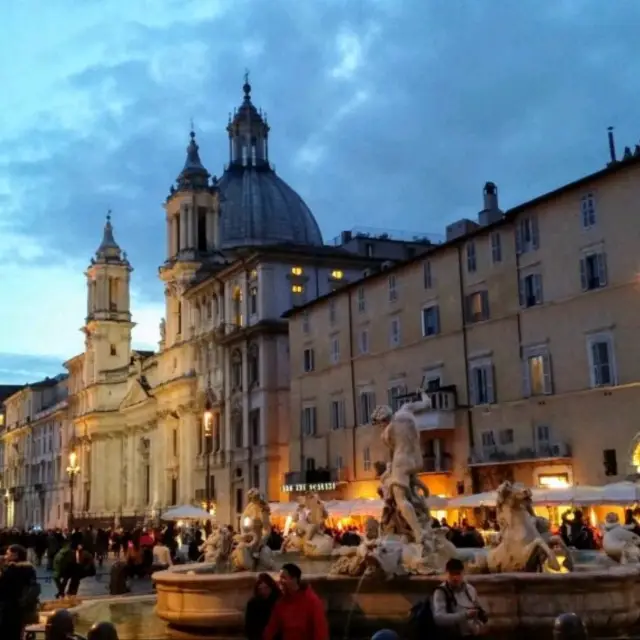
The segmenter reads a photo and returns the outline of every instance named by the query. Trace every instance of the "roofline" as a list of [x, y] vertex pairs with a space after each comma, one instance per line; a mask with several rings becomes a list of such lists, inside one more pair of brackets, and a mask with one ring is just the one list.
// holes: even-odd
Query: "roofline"
[[431, 247], [424, 252], [414, 257], [396, 264], [383, 271], [379, 271], [369, 276], [347, 284], [328, 293], [304, 304], [293, 307], [285, 312], [281, 317], [290, 318], [340, 294], [348, 292], [368, 282], [397, 271], [407, 266], [423, 261], [430, 255], [465, 243], [473, 238], [510, 223], [520, 214], [528, 210], [595, 181], [605, 178], [640, 164], [640, 156], [633, 156], [628, 159], [617, 161], [594, 173], [589, 174], [567, 184], [522, 203], [506, 211], [501, 219], [493, 223], [479, 227], [462, 236]]

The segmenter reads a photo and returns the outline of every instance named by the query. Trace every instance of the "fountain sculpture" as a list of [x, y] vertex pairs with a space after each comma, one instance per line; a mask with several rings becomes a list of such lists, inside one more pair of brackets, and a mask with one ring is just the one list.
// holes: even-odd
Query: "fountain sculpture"
[[[456, 557], [466, 563], [470, 579], [489, 618], [488, 633], [550, 630], [556, 616], [572, 610], [596, 630], [626, 630], [640, 620], [640, 566], [637, 562], [639, 539], [611, 519], [604, 543], [606, 553], [628, 566], [603, 567], [595, 563], [585, 572], [571, 572], [571, 552], [551, 532], [547, 521], [534, 515], [530, 491], [521, 485], [505, 482], [498, 489], [497, 511], [501, 532], [499, 543], [488, 550], [457, 549], [446, 537], [446, 529], [433, 529], [427, 501], [429, 492], [417, 476], [423, 466], [415, 413], [430, 409], [425, 395], [421, 401], [404, 405], [394, 414], [389, 407], [376, 407], [371, 422], [382, 430], [381, 436], [390, 453], [390, 462], [380, 468], [380, 491], [384, 504], [380, 522], [369, 517], [363, 541], [358, 548], [334, 547], [333, 540], [323, 531], [327, 513], [317, 494], [306, 495], [297, 512], [295, 535], [284, 546], [285, 555], [269, 553], [264, 543], [269, 531], [268, 507], [257, 491], [252, 491], [243, 518], [243, 528], [231, 557], [231, 573], [219, 573], [230, 547], [221, 529], [211, 541], [211, 564], [177, 567], [153, 575], [157, 591], [157, 616], [182, 632], [228, 637], [242, 628], [245, 606], [252, 594], [256, 576], [255, 571], [293, 560], [288, 553], [295, 549], [301, 557], [334, 558], [330, 570], [317, 574], [305, 572], [304, 578], [325, 601], [334, 632], [342, 635], [348, 621], [352, 634], [360, 635], [377, 628], [403, 626], [412, 605], [428, 596], [441, 582], [440, 574], [449, 558]], [[410, 578], [391, 584], [387, 581], [401, 576]]]
[[632, 531], [620, 523], [618, 516], [614, 513], [608, 513], [605, 519], [603, 541], [603, 550], [610, 559], [621, 564], [636, 564], [640, 563], [640, 537]]

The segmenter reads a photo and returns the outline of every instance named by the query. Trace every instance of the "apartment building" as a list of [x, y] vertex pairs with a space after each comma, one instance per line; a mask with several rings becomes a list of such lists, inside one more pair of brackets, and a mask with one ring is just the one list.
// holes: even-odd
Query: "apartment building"
[[0, 447], [3, 484], [3, 504], [0, 510], [0, 527], [41, 528], [66, 526], [66, 516], [64, 508], [66, 483], [66, 459], [65, 452], [69, 445], [67, 413], [67, 376], [61, 375], [17, 388], [15, 392], [4, 399], [5, 427], [0, 433]]
[[332, 497], [370, 497], [375, 493], [375, 461], [389, 459], [377, 428], [369, 424], [370, 413], [378, 403], [397, 407], [419, 389], [429, 393], [433, 409], [417, 416], [424, 462], [423, 479], [435, 494], [449, 495], [486, 490], [509, 478], [535, 486], [596, 483], [619, 479], [639, 470], [640, 347], [637, 335], [640, 318], [640, 210], [640, 146], [617, 161], [614, 156], [606, 168], [502, 213], [495, 184], [486, 183], [479, 221], [464, 220], [447, 227], [447, 240], [423, 254], [290, 311], [291, 417], [290, 471], [282, 481], [292, 492], [315, 484]]

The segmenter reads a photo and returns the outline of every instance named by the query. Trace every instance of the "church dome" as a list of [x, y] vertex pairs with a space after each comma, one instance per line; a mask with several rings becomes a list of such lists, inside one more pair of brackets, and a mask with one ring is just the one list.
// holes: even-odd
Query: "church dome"
[[322, 234], [312, 213], [301, 197], [269, 167], [236, 166], [231, 164], [218, 182], [221, 198], [220, 239], [221, 248], [249, 245], [263, 245], [283, 243], [290, 243], [319, 246], [323, 244]]
[[251, 100], [251, 87], [245, 75], [243, 102], [230, 120], [227, 129], [229, 135], [230, 163], [217, 184], [221, 198], [220, 241], [221, 249], [240, 246], [291, 243], [318, 246], [323, 245], [322, 234], [313, 214], [299, 195], [283, 180], [275, 172], [269, 162], [268, 149], [269, 128], [265, 115], [255, 107]]

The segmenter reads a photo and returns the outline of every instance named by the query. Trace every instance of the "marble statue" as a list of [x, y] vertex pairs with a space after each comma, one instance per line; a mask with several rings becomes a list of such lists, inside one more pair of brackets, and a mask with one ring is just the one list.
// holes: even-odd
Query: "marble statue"
[[292, 517], [291, 523], [288, 534], [283, 541], [281, 552], [284, 553], [301, 552], [303, 546], [305, 533], [309, 527], [304, 499], [299, 499], [297, 508]]
[[500, 542], [493, 548], [489, 549], [485, 556], [477, 556], [477, 562], [470, 565], [469, 570], [493, 573], [518, 572], [533, 572], [540, 571], [545, 559], [548, 563], [549, 568], [555, 571], [560, 571], [560, 564], [556, 555], [540, 533], [535, 519], [531, 514], [530, 508], [531, 500], [531, 491], [520, 484], [513, 484], [507, 481], [501, 484], [497, 491], [496, 511], [501, 531]]
[[380, 493], [385, 504], [382, 522], [382, 534], [405, 535], [410, 542], [421, 544], [429, 543], [432, 537], [431, 518], [427, 502], [429, 495], [427, 487], [418, 479], [417, 474], [422, 471], [423, 463], [419, 435], [415, 421], [415, 412], [429, 409], [432, 405], [427, 395], [423, 394], [421, 401], [405, 404], [394, 414], [389, 406], [380, 406], [375, 409], [371, 417], [371, 424], [383, 427], [382, 440], [389, 450], [391, 459], [380, 479], [381, 485]]
[[165, 318], [161, 318], [159, 325], [160, 341], [160, 342], [164, 344], [166, 339], [166, 322]]
[[[340, 556], [331, 569], [331, 573], [347, 575], [373, 575], [377, 573], [388, 578], [410, 574], [425, 575], [433, 574], [442, 563], [433, 563], [433, 556], [435, 551], [431, 517], [427, 501], [429, 494], [427, 487], [417, 478], [423, 464], [419, 437], [414, 412], [428, 410], [431, 406], [428, 396], [423, 393], [421, 401], [404, 405], [394, 414], [389, 406], [376, 407], [371, 417], [371, 424], [384, 427], [381, 438], [390, 451], [391, 461], [386, 465], [376, 465], [379, 474], [380, 486], [378, 492], [384, 502], [383, 511], [376, 539], [366, 536], [364, 541], [354, 550], [341, 548], [334, 554]], [[371, 534], [375, 531], [371, 525]]]
[[253, 488], [247, 492], [248, 501], [241, 518], [241, 532], [235, 536], [236, 546], [231, 553], [231, 563], [233, 571], [257, 571], [272, 570], [274, 566], [273, 551], [265, 544], [271, 532], [270, 515], [270, 508], [257, 489]]
[[605, 518], [605, 522], [603, 526], [603, 532], [602, 547], [607, 556], [616, 562], [623, 564], [636, 564], [640, 562], [640, 537], [621, 523], [616, 513], [608, 513]]
[[325, 532], [325, 523], [328, 517], [328, 513], [324, 504], [317, 494], [313, 493], [307, 493], [304, 498], [304, 505], [305, 521], [303, 526], [302, 543], [302, 553], [308, 557], [314, 557], [331, 556], [334, 548], [334, 538]]
[[199, 551], [204, 553], [204, 562], [214, 564], [216, 572], [224, 572], [228, 567], [232, 549], [232, 537], [230, 532], [227, 527], [214, 525], [210, 534], [202, 545], [200, 546]]

